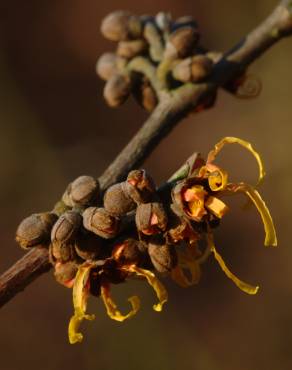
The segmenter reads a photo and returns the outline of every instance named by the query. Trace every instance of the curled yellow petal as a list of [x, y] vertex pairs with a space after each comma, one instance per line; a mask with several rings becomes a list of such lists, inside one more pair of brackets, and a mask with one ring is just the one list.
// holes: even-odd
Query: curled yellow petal
[[205, 202], [205, 207], [212, 213], [217, 217], [221, 219], [228, 211], [228, 208], [226, 204], [222, 201], [216, 197], [210, 196], [209, 196], [207, 200]]
[[157, 304], [153, 305], [153, 309], [158, 312], [162, 311], [163, 305], [167, 302], [168, 298], [168, 294], [164, 286], [163, 285], [155, 275], [155, 274], [148, 270], [140, 268], [135, 265], [131, 265], [126, 267], [127, 271], [135, 273], [138, 277], [139, 276], [145, 277], [150, 286], [151, 285], [156, 293], [157, 297], [159, 301]]
[[69, 341], [72, 344], [82, 341], [83, 335], [78, 331], [81, 323], [84, 319], [89, 320], [93, 320], [96, 316], [86, 314], [87, 302], [89, 294], [89, 277], [90, 271], [93, 265], [82, 265], [80, 266], [76, 275], [73, 287], [73, 296], [74, 316], [70, 319], [68, 331]]
[[243, 291], [248, 294], [253, 295], [257, 293], [259, 288], [258, 286], [253, 286], [249, 284], [244, 282], [237, 277], [229, 270], [220, 254], [217, 251], [214, 244], [212, 232], [208, 231], [207, 236], [207, 241], [210, 248], [213, 253], [216, 260], [227, 277], [232, 280], [237, 287]]
[[127, 319], [130, 318], [136, 314], [140, 308], [140, 301], [138, 297], [137, 296], [133, 296], [128, 299], [132, 307], [131, 311], [128, 314], [124, 315], [118, 310], [117, 306], [113, 300], [110, 294], [110, 288], [109, 284], [102, 284], [101, 287], [101, 297], [103, 301], [107, 311], [108, 316], [112, 319], [117, 321], [122, 322]]
[[277, 238], [275, 229], [273, 221], [269, 210], [257, 190], [256, 190], [251, 186], [247, 184], [243, 183], [232, 184], [232, 183], [227, 186], [226, 190], [232, 193], [241, 192], [248, 196], [253, 203], [256, 207], [261, 216], [265, 231], [265, 237], [264, 246], [277, 246]]
[[262, 181], [265, 175], [265, 172], [263, 162], [258, 152], [254, 149], [250, 143], [244, 140], [234, 137], [225, 137], [219, 141], [214, 147], [214, 149], [209, 152], [207, 159], [207, 164], [213, 162], [218, 154], [223, 148], [226, 144], [234, 144], [234, 143], [238, 144], [242, 146], [250, 152], [252, 153], [256, 160], [258, 164], [259, 170], [258, 184]]
[[228, 181], [228, 172], [223, 169], [212, 163], [208, 163], [204, 166], [202, 166], [199, 172], [199, 176], [206, 177], [208, 178], [208, 182], [209, 186], [212, 191], [219, 191], [223, 190], [226, 186]]

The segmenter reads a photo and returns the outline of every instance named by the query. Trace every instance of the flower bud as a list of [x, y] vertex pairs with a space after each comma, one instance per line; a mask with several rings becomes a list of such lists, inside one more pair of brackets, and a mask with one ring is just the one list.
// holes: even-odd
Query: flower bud
[[144, 37], [149, 44], [149, 52], [151, 59], [155, 62], [160, 62], [163, 58], [164, 48], [162, 36], [160, 31], [157, 26], [154, 22], [148, 22], [145, 24], [144, 31]]
[[72, 211], [68, 211], [61, 215], [52, 229], [51, 235], [51, 239], [52, 243], [56, 243], [67, 244], [73, 241], [79, 229], [81, 224], [82, 218], [78, 212]]
[[136, 215], [136, 219], [135, 217], [137, 229], [141, 232], [146, 235], [151, 235], [155, 234], [160, 233], [166, 230], [167, 223], [168, 219], [167, 220], [167, 215], [162, 204], [163, 203], [158, 203], [156, 202], [152, 203], [140, 204], [137, 208]]
[[99, 77], [106, 81], [108, 80], [114, 75], [120, 72], [122, 72], [125, 67], [128, 61], [124, 58], [120, 57], [113, 53], [104, 53], [98, 60], [96, 66], [96, 72]]
[[69, 288], [73, 288], [74, 280], [78, 270], [78, 265], [74, 262], [70, 261], [65, 263], [57, 262], [54, 267], [54, 274], [56, 281], [65, 286]]
[[144, 78], [141, 82], [138, 83], [133, 92], [135, 98], [140, 105], [149, 112], [152, 112], [156, 106], [157, 106], [158, 102], [157, 96], [149, 81], [148, 80]]
[[192, 27], [186, 27], [179, 28], [171, 34], [167, 43], [164, 56], [167, 58], [184, 58], [192, 54], [193, 51], [196, 47], [198, 43], [199, 38], [199, 34], [197, 30]]
[[109, 239], [114, 237], [118, 234], [120, 226], [120, 222], [119, 218], [113, 216], [103, 208], [89, 207], [83, 213], [83, 224], [86, 229], [105, 239]]
[[77, 206], [81, 207], [96, 203], [99, 197], [100, 188], [99, 190], [99, 184], [97, 180], [90, 176], [80, 176], [71, 183], [67, 188], [62, 198], [63, 202], [68, 206], [72, 207]]
[[175, 65], [172, 72], [174, 78], [179, 81], [184, 82], [198, 82], [204, 80], [211, 72], [213, 65], [213, 61], [204, 55], [198, 55], [193, 57], [190, 57]]
[[113, 258], [119, 263], [123, 265], [130, 264], [134, 264], [138, 265], [144, 261], [146, 252], [144, 248], [143, 242], [136, 240], [132, 238], [127, 238], [129, 239], [124, 240], [120, 243], [114, 247], [112, 254]]
[[127, 189], [126, 184], [125, 182], [119, 183], [112, 186], [108, 188], [104, 195], [104, 207], [106, 211], [115, 216], [120, 216], [125, 214], [135, 209], [136, 208], [136, 204], [129, 195]]
[[155, 195], [155, 185], [153, 179], [149, 176], [145, 170], [141, 169], [142, 170], [136, 170], [130, 171], [127, 177], [126, 183], [126, 187], [128, 194], [137, 204], [149, 202]]
[[46, 213], [32, 214], [32, 215], [24, 219], [20, 224], [17, 229], [16, 234], [16, 240], [22, 248], [26, 249], [34, 246], [38, 244], [43, 244], [49, 242], [51, 230], [53, 225], [57, 219], [57, 216], [53, 213]]
[[104, 88], [104, 97], [109, 106], [113, 107], [117, 107], [123, 104], [126, 100], [130, 94], [131, 90], [131, 81], [130, 76], [126, 74], [119, 73], [114, 75], [107, 81], [107, 82]]
[[51, 240], [52, 242], [51, 247], [51, 251], [52, 257], [58, 261], [65, 262], [72, 260], [74, 260], [76, 256], [74, 248], [74, 239], [80, 227], [82, 218], [81, 218], [80, 214], [74, 211], [68, 211], [61, 215], [60, 217], [53, 227], [51, 234]]
[[177, 254], [174, 246], [165, 244], [166, 245], [161, 245], [152, 243], [148, 243], [148, 252], [152, 263], [154, 267], [158, 272], [163, 273], [169, 273], [177, 264]]
[[147, 44], [144, 40], [140, 39], [139, 40], [125, 41], [120, 41], [117, 48], [117, 54], [120, 58], [121, 57], [128, 59], [132, 59], [136, 56], [143, 54], [147, 49]]
[[88, 233], [86, 234], [79, 234], [76, 239], [75, 242], [75, 250], [78, 256], [82, 258], [84, 260], [94, 260], [101, 257], [103, 254], [105, 248], [103, 248], [103, 240], [94, 234]]
[[140, 38], [142, 31], [142, 23], [139, 17], [131, 15], [129, 12], [121, 11], [115, 11], [106, 16], [103, 20], [101, 26], [101, 31], [104, 36], [108, 39], [114, 41], [118, 41], [134, 39]]

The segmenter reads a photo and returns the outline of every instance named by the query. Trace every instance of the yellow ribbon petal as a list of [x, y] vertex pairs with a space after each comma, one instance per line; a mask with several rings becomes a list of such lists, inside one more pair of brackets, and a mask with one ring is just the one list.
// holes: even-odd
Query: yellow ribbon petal
[[277, 246], [277, 238], [275, 229], [273, 221], [270, 213], [265, 203], [258, 192], [253, 187], [245, 183], [241, 183], [233, 184], [232, 183], [227, 186], [226, 190], [232, 193], [241, 192], [248, 196], [251, 201], [253, 202], [261, 216], [265, 231], [265, 237], [264, 246]]
[[103, 301], [107, 311], [108, 316], [112, 319], [121, 322], [132, 317], [137, 313], [140, 308], [140, 301], [138, 297], [137, 296], [133, 296], [128, 299], [132, 307], [132, 309], [128, 314], [124, 315], [118, 310], [117, 306], [113, 300], [110, 294], [110, 288], [109, 284], [102, 284], [101, 287], [101, 297]]
[[159, 301], [157, 304], [153, 305], [153, 309], [158, 312], [162, 311], [163, 305], [167, 302], [168, 298], [168, 294], [164, 286], [152, 272], [148, 270], [140, 268], [134, 265], [131, 265], [126, 267], [127, 271], [135, 273], [138, 276], [143, 276], [147, 281], [153, 288], [156, 293], [157, 297]]
[[229, 270], [220, 254], [217, 252], [214, 243], [213, 236], [210, 230], [209, 230], [207, 234], [207, 241], [210, 248], [213, 253], [216, 260], [227, 277], [233, 281], [237, 287], [243, 291], [248, 294], [253, 295], [257, 293], [259, 288], [258, 286], [253, 286], [249, 284], [242, 281], [237, 277]]
[[228, 208], [226, 204], [222, 201], [216, 197], [210, 196], [209, 196], [205, 202], [205, 207], [212, 213], [217, 217], [221, 219], [228, 211]]
[[81, 323], [84, 319], [89, 320], [93, 320], [96, 316], [86, 314], [87, 302], [89, 294], [89, 279], [90, 271], [93, 265], [81, 265], [79, 268], [75, 278], [73, 289], [73, 296], [74, 316], [70, 319], [68, 331], [69, 341], [72, 344], [83, 341], [83, 335], [78, 331]]
[[254, 149], [250, 143], [244, 140], [234, 137], [225, 137], [219, 141], [214, 147], [214, 149], [209, 152], [207, 159], [207, 164], [213, 162], [218, 154], [223, 148], [226, 144], [238, 144], [242, 146], [250, 152], [252, 153], [252, 154], [255, 158], [258, 164], [259, 170], [259, 175], [257, 185], [262, 181], [265, 175], [265, 172], [263, 162], [258, 152]]

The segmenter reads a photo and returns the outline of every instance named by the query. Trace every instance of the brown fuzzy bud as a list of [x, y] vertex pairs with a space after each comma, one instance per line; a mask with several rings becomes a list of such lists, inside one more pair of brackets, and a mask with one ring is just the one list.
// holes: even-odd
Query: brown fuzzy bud
[[148, 245], [148, 252], [152, 263], [154, 267], [158, 272], [163, 273], [169, 273], [177, 264], [177, 254], [174, 246], [170, 245], [162, 245], [150, 243]]
[[142, 54], [146, 51], [148, 46], [146, 42], [142, 39], [140, 40], [124, 41], [120, 41], [117, 48], [117, 55], [124, 58], [129, 59], [135, 58], [134, 57]]
[[138, 83], [134, 91], [133, 92], [135, 98], [140, 105], [149, 112], [152, 112], [156, 106], [157, 106], [158, 102], [157, 96], [149, 81], [148, 80], [144, 78], [140, 83]]
[[26, 249], [34, 246], [39, 244], [43, 244], [49, 242], [51, 230], [53, 226], [57, 219], [56, 215], [48, 212], [48, 213], [33, 214], [22, 221], [18, 227], [16, 233], [16, 240], [22, 248]]
[[184, 82], [198, 82], [204, 80], [211, 72], [213, 65], [213, 61], [204, 55], [199, 55], [185, 59], [181, 62], [175, 65], [172, 72], [174, 78], [179, 81]]
[[127, 63], [127, 59], [120, 57], [113, 53], [104, 53], [98, 60], [96, 66], [96, 72], [99, 77], [106, 81], [108, 80], [114, 75], [123, 71]]
[[128, 194], [137, 204], [149, 202], [155, 195], [155, 185], [153, 179], [149, 176], [145, 170], [141, 169], [142, 170], [134, 170], [130, 172], [127, 177], [126, 183], [126, 187]]
[[129, 195], [127, 189], [126, 183], [125, 182], [119, 183], [109, 187], [105, 193], [104, 198], [104, 208], [111, 214], [115, 216], [120, 216], [125, 214], [135, 209], [136, 208], [136, 204]]
[[159, 62], [163, 59], [164, 47], [162, 36], [160, 31], [157, 26], [154, 22], [147, 22], [144, 28], [144, 37], [149, 44], [149, 52], [151, 59], [155, 62]]
[[106, 16], [103, 20], [101, 26], [101, 31], [104, 36], [108, 39], [114, 41], [118, 41], [134, 39], [140, 38], [142, 31], [142, 23], [139, 17], [131, 15], [129, 12], [121, 11], [115, 11]]
[[78, 270], [78, 265], [74, 262], [69, 262], [63, 263], [57, 262], [54, 267], [54, 274], [56, 281], [65, 286], [69, 288], [73, 287], [74, 280]]
[[112, 254], [113, 258], [121, 264], [123, 265], [127, 264], [131, 264], [136, 263], [134, 264], [138, 265], [144, 261], [145, 257], [145, 250], [142, 242], [139, 241], [132, 238], [130, 238], [123, 241], [114, 247]]
[[105, 239], [109, 239], [114, 237], [118, 234], [120, 226], [120, 222], [119, 218], [113, 216], [103, 208], [89, 207], [84, 211], [83, 216], [83, 224], [86, 229]]
[[100, 193], [99, 184], [97, 180], [90, 176], [80, 176], [71, 183], [67, 188], [62, 198], [63, 201], [67, 206], [72, 207], [77, 206], [82, 207], [90, 205], [94, 205], [97, 201]]
[[78, 256], [82, 258], [84, 260], [93, 260], [99, 258], [103, 255], [103, 243], [102, 239], [95, 235], [90, 233], [86, 234], [80, 235], [79, 234], [75, 241], [75, 250]]
[[72, 211], [68, 211], [61, 215], [60, 217], [53, 227], [51, 234], [51, 242], [52, 240], [51, 251], [52, 257], [59, 261], [66, 262], [75, 259], [76, 255], [74, 249], [74, 239], [80, 227], [82, 219], [79, 213]]
[[107, 81], [107, 82], [104, 88], [104, 97], [108, 105], [112, 107], [117, 107], [123, 104], [126, 100], [130, 94], [131, 90], [131, 81], [130, 76], [126, 74], [119, 73], [114, 75]]
[[53, 227], [51, 234], [51, 239], [52, 243], [58, 243], [67, 244], [73, 241], [79, 228], [81, 224], [82, 218], [79, 213], [78, 213], [74, 211], [68, 211], [61, 215], [60, 217]]
[[184, 58], [192, 54], [193, 51], [196, 47], [198, 43], [199, 38], [199, 34], [197, 30], [192, 27], [183, 27], [179, 28], [171, 34], [167, 43], [164, 56], [167, 58]]
[[151, 203], [141, 204], [137, 207], [136, 215], [136, 219], [135, 217], [137, 229], [141, 232], [146, 235], [153, 235], [165, 231], [166, 229], [168, 218], [167, 220], [167, 215], [162, 204], [162, 203], [153, 202], [155, 203]]

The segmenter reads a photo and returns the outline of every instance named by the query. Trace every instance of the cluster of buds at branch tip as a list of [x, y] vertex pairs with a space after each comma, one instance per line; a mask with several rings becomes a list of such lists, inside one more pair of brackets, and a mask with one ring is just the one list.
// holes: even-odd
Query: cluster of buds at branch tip
[[[136, 314], [140, 306], [140, 299], [136, 296], [129, 298], [131, 309], [128, 314], [121, 314], [110, 293], [111, 285], [123, 283], [135, 276], [147, 281], [155, 291], [159, 302], [152, 307], [160, 312], [168, 297], [165, 288], [156, 275], [168, 276], [183, 288], [198, 283], [201, 275], [201, 265], [212, 254], [226, 275], [243, 291], [253, 295], [259, 289], [242, 281], [231, 272], [218, 252], [214, 243], [213, 229], [219, 226], [221, 221], [229, 210], [222, 198], [227, 194], [243, 193], [253, 202], [262, 219], [266, 233], [265, 244], [274, 246], [278, 243], [272, 219], [268, 209], [255, 187], [242, 182], [238, 183], [229, 182], [229, 172], [217, 166], [214, 162], [218, 154], [226, 144], [238, 143], [253, 154], [259, 166], [259, 183], [265, 174], [261, 157], [248, 142], [234, 137], [226, 137], [216, 144], [205, 160], [196, 152], [163, 188], [157, 189], [153, 180], [144, 169], [132, 170], [124, 181], [110, 186], [101, 198], [99, 182], [89, 176], [80, 176], [68, 186], [62, 198], [52, 212], [34, 214], [22, 221], [17, 230], [16, 239], [23, 248], [32, 248], [41, 245], [48, 247], [56, 281], [68, 288], [73, 288], [73, 298], [74, 312], [69, 324], [69, 342], [74, 343], [82, 341], [82, 335], [79, 331], [80, 324], [85, 319], [92, 320], [93, 316], [86, 313], [87, 300], [89, 295], [101, 297], [109, 317], [117, 321], [123, 321]], [[204, 250], [198, 243], [202, 239], [207, 240]]]
[[[155, 16], [143, 15], [139, 17], [124, 11], [116, 11], [105, 17], [101, 26], [101, 32], [105, 38], [118, 43], [115, 53], [106, 52], [97, 60], [96, 72], [106, 83], [104, 89], [104, 97], [110, 107], [117, 107], [124, 103], [131, 94], [143, 108], [150, 112], [156, 107], [162, 94], [173, 91], [187, 83], [198, 84], [208, 81], [214, 66], [222, 59], [223, 54], [219, 52], [206, 50], [200, 43], [200, 33], [197, 22], [190, 16], [184, 16], [174, 20], [168, 13], [159, 13]], [[240, 98], [252, 98], [257, 96], [262, 89], [259, 80], [243, 71], [241, 76], [226, 85], [225, 89]], [[214, 105], [216, 98], [216, 90], [212, 99], [202, 103], [199, 110], [206, 109]]]

